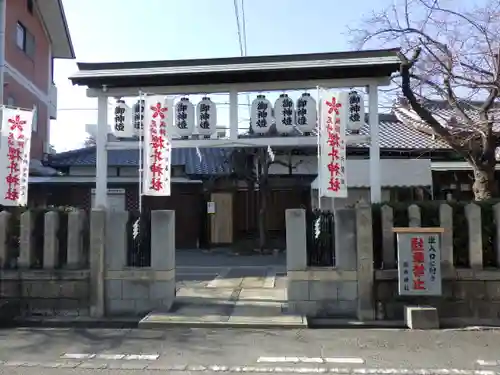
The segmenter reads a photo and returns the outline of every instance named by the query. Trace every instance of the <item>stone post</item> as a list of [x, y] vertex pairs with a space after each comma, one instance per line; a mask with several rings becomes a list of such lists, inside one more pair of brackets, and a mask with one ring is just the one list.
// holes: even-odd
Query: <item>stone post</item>
[[473, 203], [469, 203], [465, 208], [465, 213], [467, 220], [468, 225], [469, 247], [469, 257], [470, 267], [476, 269], [483, 269], [483, 257], [482, 234], [481, 209], [479, 206]]
[[161, 275], [161, 280], [155, 280], [154, 284], [150, 286], [150, 299], [154, 301], [155, 305], [168, 309], [172, 307], [175, 297], [176, 292], [175, 271], [175, 211], [171, 210], [156, 210], [151, 212], [151, 265], [157, 275]]
[[8, 267], [10, 261], [9, 256], [10, 256], [9, 252], [9, 248], [7, 242], [7, 238], [9, 230], [9, 226], [11, 214], [5, 210], [0, 213], [0, 269]]
[[104, 209], [97, 208], [99, 209], [93, 209], [91, 213], [90, 242], [90, 315], [94, 318], [100, 318], [104, 316], [104, 264], [106, 233], [106, 213]]
[[19, 268], [30, 268], [35, 262], [35, 252], [32, 234], [33, 233], [34, 219], [32, 211], [26, 211], [20, 215], [20, 253], [18, 263]]
[[107, 213], [106, 236], [106, 241], [105, 268], [107, 270], [123, 270], [127, 265], [127, 224], [129, 217], [129, 211], [110, 211]]
[[51, 211], [44, 214], [44, 238], [43, 249], [44, 253], [43, 260], [43, 269], [52, 269], [56, 268], [59, 264], [59, 241], [57, 236], [59, 227], [59, 213], [55, 211]]
[[68, 213], [67, 254], [67, 267], [71, 269], [77, 269], [82, 267], [85, 265], [83, 241], [83, 229], [85, 217], [85, 213], [81, 210], [76, 210]]
[[335, 218], [335, 235], [336, 267], [343, 270], [356, 270], [357, 265], [356, 246], [356, 219], [355, 210], [351, 209], [339, 209], [334, 212]]
[[374, 287], [373, 249], [372, 209], [366, 202], [360, 202], [356, 208], [356, 228], [357, 250], [358, 296], [358, 306], [357, 311], [358, 319], [362, 321], [369, 321], [375, 319], [375, 311], [373, 291]]
[[286, 224], [286, 253], [287, 271], [302, 271], [307, 269], [307, 243], [306, 220], [306, 214], [304, 209], [287, 209], [285, 214]]
[[381, 208], [381, 217], [382, 239], [382, 253], [383, 269], [392, 269], [396, 268], [396, 251], [394, 241], [394, 236], [393, 229], [394, 225], [393, 210], [392, 206], [384, 205]]
[[421, 211], [419, 206], [415, 204], [413, 204], [408, 207], [408, 211], [409, 227], [421, 227]]
[[453, 270], [454, 266], [453, 243], [453, 208], [448, 204], [444, 203], [440, 205], [439, 213], [440, 219], [440, 227], [444, 228], [444, 233], [441, 234], [441, 262], [444, 269]]

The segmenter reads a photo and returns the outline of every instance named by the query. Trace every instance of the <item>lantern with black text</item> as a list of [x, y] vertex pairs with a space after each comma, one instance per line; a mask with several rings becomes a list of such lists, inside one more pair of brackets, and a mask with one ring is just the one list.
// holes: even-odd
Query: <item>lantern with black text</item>
[[136, 136], [142, 136], [143, 125], [145, 105], [145, 101], [143, 100], [139, 100], [134, 104], [133, 109], [133, 132], [134, 132]]
[[287, 134], [291, 132], [294, 128], [295, 118], [295, 112], [294, 103], [292, 99], [286, 94], [281, 94], [275, 102], [274, 108], [275, 112], [276, 124], [276, 129], [279, 133], [283, 134]]
[[348, 108], [347, 117], [348, 115], [347, 124], [347, 129], [356, 133], [358, 133], [364, 122], [364, 100], [363, 96], [358, 92], [353, 90], [348, 93], [348, 102], [347, 104]]
[[303, 93], [298, 99], [296, 103], [296, 125], [297, 129], [303, 133], [307, 134], [311, 132], [316, 127], [317, 119], [317, 104], [313, 97], [308, 93]]
[[113, 134], [118, 138], [128, 138], [134, 136], [132, 121], [132, 111], [130, 107], [126, 104], [124, 100], [118, 99], [114, 111], [114, 119]]
[[183, 97], [175, 106], [175, 130], [178, 136], [185, 139], [192, 135], [194, 128], [194, 106], [187, 97]]
[[197, 115], [197, 127], [198, 133], [206, 138], [210, 138], [210, 136], [216, 132], [217, 118], [216, 104], [211, 101], [209, 97], [203, 97], [201, 101], [197, 105], [196, 111]]
[[256, 99], [252, 102], [251, 109], [251, 114], [250, 118], [252, 130], [258, 134], [263, 134], [269, 132], [270, 128], [272, 124], [272, 106], [269, 100], [263, 95], [258, 95]]

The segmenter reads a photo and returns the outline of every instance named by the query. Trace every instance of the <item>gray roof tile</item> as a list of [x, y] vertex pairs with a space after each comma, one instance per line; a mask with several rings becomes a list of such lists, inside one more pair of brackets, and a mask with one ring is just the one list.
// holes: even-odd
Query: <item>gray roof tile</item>
[[[232, 172], [228, 162], [229, 158], [229, 150], [222, 148], [200, 148], [201, 160], [195, 148], [172, 149], [172, 165], [177, 166], [185, 166], [186, 175], [202, 175], [227, 174]], [[96, 151], [95, 147], [91, 147], [60, 153], [52, 156], [50, 165], [54, 167], [71, 166], [94, 166], [96, 163]], [[137, 166], [139, 162], [139, 150], [110, 150], [108, 153], [108, 164], [111, 166]]]

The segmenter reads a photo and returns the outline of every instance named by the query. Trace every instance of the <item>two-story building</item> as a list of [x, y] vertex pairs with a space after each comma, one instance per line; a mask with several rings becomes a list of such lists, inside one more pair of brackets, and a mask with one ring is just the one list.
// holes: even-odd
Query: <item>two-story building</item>
[[5, 51], [4, 86], [4, 104], [26, 108], [37, 107], [37, 115], [33, 127], [33, 132], [31, 146], [31, 159], [42, 160], [44, 153], [48, 153], [50, 148], [50, 120], [57, 118], [57, 89], [53, 81], [54, 67], [54, 59], [74, 59], [75, 55], [63, 7], [62, 0], [3, 0], [3, 13], [5, 17], [4, 43]]

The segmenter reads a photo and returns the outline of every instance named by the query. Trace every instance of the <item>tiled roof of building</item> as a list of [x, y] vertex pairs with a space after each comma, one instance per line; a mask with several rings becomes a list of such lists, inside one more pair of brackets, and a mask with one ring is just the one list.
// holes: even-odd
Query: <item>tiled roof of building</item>
[[[184, 166], [186, 174], [191, 175], [208, 175], [227, 174], [231, 172], [229, 164], [229, 150], [222, 148], [199, 148], [200, 156], [195, 148], [180, 148], [172, 150], [172, 165], [177, 166]], [[96, 147], [89, 147], [51, 155], [50, 165], [54, 167], [73, 166], [95, 166], [96, 162]], [[137, 150], [112, 150], [108, 151], [108, 166], [137, 166], [139, 163], [139, 151]]]
[[[445, 149], [449, 149], [448, 145], [437, 137], [433, 137], [432, 135], [423, 132], [414, 127], [400, 121], [398, 119], [394, 114], [379, 114], [380, 149], [395, 149], [416, 150], [420, 149], [424, 150]], [[366, 123], [360, 130], [360, 134], [365, 135], [369, 135], [370, 131], [369, 127]], [[369, 147], [369, 144], [359, 144], [352, 146], [356, 147]]]

